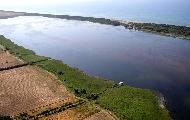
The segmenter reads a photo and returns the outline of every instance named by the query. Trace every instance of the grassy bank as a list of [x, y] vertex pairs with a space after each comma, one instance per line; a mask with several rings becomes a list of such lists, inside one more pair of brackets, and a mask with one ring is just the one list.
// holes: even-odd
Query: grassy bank
[[[156, 96], [153, 91], [138, 88], [130, 87], [125, 85], [123, 86], [119, 86], [112, 81], [102, 79], [93, 77], [88, 75], [76, 68], [73, 68], [65, 64], [61, 61], [50, 59], [49, 60], [43, 61], [35, 64], [38, 66], [56, 75], [63, 84], [72, 92], [77, 96], [86, 99], [91, 102], [97, 105], [114, 113], [119, 119], [124, 120], [161, 120], [169, 120], [170, 118], [168, 111], [159, 107], [158, 100]], [[29, 50], [17, 45], [0, 35], [0, 44], [4, 46], [6, 50], [13, 54], [21, 59], [26, 62], [38, 61], [47, 57], [37, 56], [33, 51]]]

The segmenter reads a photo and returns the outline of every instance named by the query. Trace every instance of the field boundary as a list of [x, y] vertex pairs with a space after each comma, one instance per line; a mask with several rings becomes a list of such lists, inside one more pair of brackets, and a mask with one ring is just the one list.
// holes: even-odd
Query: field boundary
[[0, 72], [1, 71], [9, 70], [22, 67], [30, 65], [34, 65], [34, 64], [48, 60], [49, 59], [45, 59], [43, 60], [42, 60], [31, 62], [21, 64], [17, 65], [10, 66], [2, 68], [0, 68]]
[[[81, 99], [80, 99], [77, 101], [72, 103], [70, 102], [65, 103], [60, 106], [53, 108], [51, 108], [41, 112], [36, 115], [29, 115], [28, 112], [24, 112], [16, 116], [12, 116], [13, 119], [38, 119], [44, 117], [45, 117], [58, 113], [62, 112], [68, 109], [74, 108], [85, 103], [86, 103], [86, 101]], [[50, 105], [52, 104], [47, 104]]]

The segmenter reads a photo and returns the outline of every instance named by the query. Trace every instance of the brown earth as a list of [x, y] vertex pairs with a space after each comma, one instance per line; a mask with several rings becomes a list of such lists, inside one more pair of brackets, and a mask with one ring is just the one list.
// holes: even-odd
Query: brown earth
[[6, 51], [0, 50], [0, 68], [10, 67], [10, 66], [22, 64], [23, 62], [17, 59], [12, 55], [11, 54], [4, 52]]
[[[116, 120], [117, 118], [115, 116], [108, 112], [107, 111], [98, 109], [99, 108], [93, 109], [89, 109], [88, 107], [88, 110], [85, 108], [87, 108], [87, 106], [79, 106], [79, 107], [71, 109], [69, 109], [63, 112], [49, 116], [48, 117], [40, 118], [40, 120]], [[85, 111], [84, 109], [85, 109], [86, 109]]]
[[[57, 101], [64, 100], [66, 102], [74, 100], [74, 96], [69, 93], [64, 86], [59, 83], [55, 76], [52, 75], [47, 72], [40, 69], [36, 67], [30, 66], [25, 66], [27, 67], [23, 67], [14, 69], [7, 71], [1, 71], [0, 74], [0, 114], [3, 115], [9, 115], [11, 116], [34, 109], [39, 107], [53, 103]], [[57, 106], [58, 105], [63, 103], [62, 102], [58, 102]]]
[[[10, 116], [14, 117], [22, 113], [26, 113], [31, 116], [34, 116], [47, 110], [58, 107], [66, 103], [73, 103], [77, 101], [77, 98], [66, 89], [63, 85], [57, 78], [57, 77], [50, 73], [36, 66], [25, 66], [8, 70], [0, 71], [0, 115]], [[111, 114], [102, 110], [89, 102], [85, 102], [85, 103], [72, 108], [66, 109], [65, 111], [44, 117], [40, 118], [42, 120], [99, 120], [114, 120]], [[23, 62], [16, 58], [12, 55], [0, 49], [0, 68], [6, 67], [14, 65], [22, 64]]]
[[[84, 120], [84, 119], [89, 117], [94, 114], [98, 113], [100, 110], [100, 108], [98, 108], [93, 105], [89, 103], [84, 103], [86, 104], [83, 104], [74, 108], [68, 109], [63, 112], [62, 112], [55, 114], [52, 115], [47, 117], [40, 118], [40, 120]], [[107, 120], [109, 120], [108, 118]], [[111, 118], [110, 120], [112, 120]]]
[[115, 120], [115, 117], [110, 114], [109, 112], [103, 110], [99, 112], [94, 114], [91, 116], [83, 120]]

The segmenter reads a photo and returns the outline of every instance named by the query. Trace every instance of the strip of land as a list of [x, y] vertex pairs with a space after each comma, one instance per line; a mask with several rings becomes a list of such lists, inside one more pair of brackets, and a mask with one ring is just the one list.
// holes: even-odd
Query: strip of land
[[16, 17], [26, 14], [23, 12], [18, 12], [6, 11], [0, 10], [0, 19], [4, 19]]
[[102, 18], [88, 17], [79, 16], [61, 15], [44, 14], [36, 13], [16, 12], [10, 11], [6, 11], [0, 10], [0, 19], [5, 18], [10, 18], [20, 16], [41, 16], [51, 18], [57, 18], [70, 20], [87, 21], [95, 23], [106, 24], [104, 25], [122, 26], [126, 28], [126, 29], [135, 30], [157, 34], [165, 36], [176, 37], [181, 39], [190, 40], [190, 27], [184, 26], [179, 26], [166, 24], [148, 23], [143, 23], [133, 22], [122, 20], [118, 20]]

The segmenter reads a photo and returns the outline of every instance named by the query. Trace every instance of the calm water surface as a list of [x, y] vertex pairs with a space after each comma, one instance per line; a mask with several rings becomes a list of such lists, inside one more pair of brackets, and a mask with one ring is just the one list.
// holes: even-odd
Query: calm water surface
[[162, 92], [168, 99], [171, 110], [179, 120], [190, 120], [190, 45], [190, 41], [183, 40], [140, 32], [127, 30], [122, 27], [116, 27], [105, 25], [95, 24], [87, 22], [72, 21], [40, 17], [18, 17], [4, 20], [0, 20], [0, 34], [2, 34], [9, 38], [16, 43], [30, 49], [35, 51], [37, 54], [51, 57], [57, 59], [62, 60], [66, 63], [74, 67], [77, 67], [91, 75], [103, 77], [107, 79], [111, 79], [117, 82], [122, 81], [129, 85], [137, 87], [154, 89], [154, 90]]

